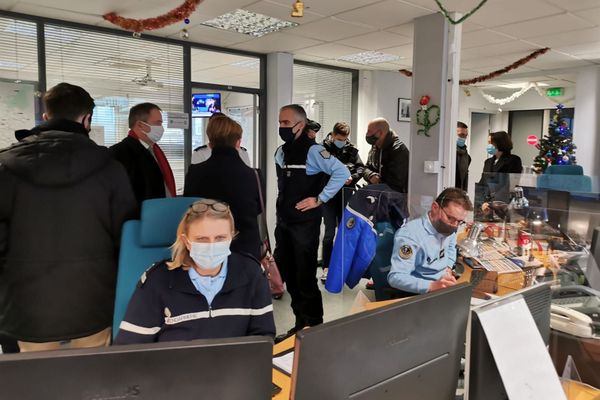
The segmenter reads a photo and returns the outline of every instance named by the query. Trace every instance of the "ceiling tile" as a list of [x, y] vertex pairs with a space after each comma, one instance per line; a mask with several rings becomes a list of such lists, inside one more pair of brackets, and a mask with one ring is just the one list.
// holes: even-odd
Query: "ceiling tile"
[[338, 43], [363, 49], [368, 50], [378, 50], [384, 48], [407, 44], [413, 42], [410, 38], [396, 34], [383, 31], [379, 31], [377, 32], [370, 33], [363, 35], [354, 37], [338, 41]]
[[361, 8], [336, 15], [341, 20], [364, 24], [375, 27], [381, 28], [392, 27], [402, 23], [410, 22], [416, 17], [431, 14], [427, 10], [394, 0], [385, 0], [385, 1], [366, 6]]
[[575, 14], [588, 21], [592, 22], [596, 26], [600, 25], [600, 7], [592, 9], [589, 10], [576, 12]]
[[414, 25], [411, 21], [410, 23], [403, 24], [396, 26], [388, 28], [386, 28], [386, 31], [399, 34], [410, 38], [413, 38], [414, 34]]
[[466, 49], [462, 52], [461, 59], [462, 60], [466, 61], [483, 57], [494, 57], [510, 55], [516, 61], [520, 58], [536, 50], [537, 49], [526, 43], [518, 41], [512, 41], [510, 42]]
[[407, 62], [403, 60], [409, 59], [412, 63], [413, 53], [413, 47], [412, 43], [407, 45], [399, 46], [381, 49], [380, 51], [386, 53], [400, 56], [403, 61], [403, 62]]
[[468, 19], [472, 22], [483, 25], [489, 28], [533, 19], [558, 14], [564, 11], [541, 0], [503, 0], [499, 1], [489, 1]]
[[583, 66], [591, 64], [587, 61], [581, 60], [558, 53], [554, 51], [551, 51], [531, 61], [527, 64], [529, 67], [543, 69], [551, 69], [574, 68]]
[[376, 30], [376, 28], [361, 26], [351, 23], [344, 22], [332, 17], [306, 24], [290, 29], [290, 32], [294, 34], [319, 40], [330, 41], [334, 41], [374, 31]]
[[[305, 7], [305, 11], [309, 11], [324, 16], [331, 16], [346, 11], [380, 1], [382, 0], [304, 0]], [[270, 1], [287, 7], [291, 10], [293, 2], [292, 0], [268, 0]]]
[[[189, 33], [189, 41], [197, 43], [220, 46], [227, 46], [251, 40], [252, 36], [234, 32], [228, 31], [202, 25], [198, 25], [188, 29]], [[173, 37], [178, 38], [178, 33]]]
[[304, 11], [304, 16], [300, 18], [291, 17], [291, 3], [284, 5], [269, 1], [259, 1], [243, 8], [246, 10], [257, 13], [300, 24], [308, 23], [323, 18], [323, 16], [312, 12], [306, 9]]
[[495, 44], [507, 42], [514, 40], [514, 37], [510, 37], [504, 34], [490, 30], [486, 29], [482, 30], [474, 31], [462, 34], [462, 49], [466, 49], [479, 46]]
[[363, 51], [362, 49], [346, 46], [334, 43], [329, 43], [321, 45], [305, 48], [296, 53], [302, 54], [306, 54], [320, 57], [329, 58], [336, 58], [347, 55], [359, 53]]
[[298, 49], [317, 45], [323, 43], [320, 41], [279, 32], [271, 34], [245, 42], [233, 45], [232, 48], [263, 53], [276, 52], [291, 52]]
[[[12, 11], [21, 13], [46, 17], [88, 24], [96, 24], [104, 20], [101, 16], [103, 12], [99, 10], [95, 13], [93, 13], [98, 15], [84, 15], [80, 10], [88, 8], [86, 7], [77, 7], [69, 8], [74, 11], [68, 11], [69, 9], [58, 9], [46, 7], [40, 5], [20, 2], [12, 8]], [[114, 28], [115, 26], [111, 24], [110, 26]]]
[[319, 62], [326, 59], [327, 58], [322, 57], [314, 56], [306, 54], [301, 54], [297, 53], [299, 54], [294, 54], [294, 59], [297, 60], [309, 62]]
[[558, 48], [556, 50], [569, 54], [577, 56], [588, 54], [595, 54], [600, 52], [600, 41], [593, 43], [581, 44], [577, 45]]
[[548, 34], [562, 33], [585, 28], [591, 28], [595, 25], [572, 14], [561, 14], [558, 15], [540, 18], [534, 20], [512, 24], [510, 24], [495, 28], [497, 31], [512, 35], [521, 39], [525, 39]]
[[555, 5], [560, 8], [571, 11], [582, 10], [598, 7], [598, 0], [571, 0], [567, 1], [563, 0], [545, 0], [549, 3]]
[[600, 36], [600, 27], [584, 29], [581, 30], [572, 31], [567, 34], [561, 33], [542, 36], [529, 39], [529, 41], [540, 45], [541, 46], [547, 46], [553, 48], [557, 48], [565, 46], [575, 45], [581, 43], [587, 43], [597, 41]]

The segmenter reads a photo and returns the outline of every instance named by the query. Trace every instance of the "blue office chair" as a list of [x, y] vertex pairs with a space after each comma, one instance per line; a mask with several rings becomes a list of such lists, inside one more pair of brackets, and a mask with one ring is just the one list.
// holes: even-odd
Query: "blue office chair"
[[170, 257], [170, 247], [175, 240], [177, 227], [183, 215], [190, 205], [200, 198], [184, 197], [174, 197], [176, 198], [153, 199], [142, 202], [141, 219], [128, 221], [124, 224], [122, 233], [117, 280], [113, 322], [113, 339], [117, 335], [120, 324], [125, 314], [130, 299], [143, 272], [154, 263]]
[[541, 188], [580, 193], [589, 193], [592, 189], [592, 182], [591, 177], [583, 175], [583, 168], [578, 165], [550, 165], [543, 174], [537, 177], [537, 187]]

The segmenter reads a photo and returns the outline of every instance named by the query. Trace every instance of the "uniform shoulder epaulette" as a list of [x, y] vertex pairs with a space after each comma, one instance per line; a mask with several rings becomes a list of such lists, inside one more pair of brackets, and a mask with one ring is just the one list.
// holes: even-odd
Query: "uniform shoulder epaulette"
[[204, 149], [208, 147], [207, 145], [202, 145], [197, 147], [192, 151], [198, 151]]
[[157, 268], [165, 262], [161, 261], [160, 262], [156, 262], [154, 263], [148, 268], [143, 272], [138, 282], [138, 287], [142, 287], [145, 283], [148, 277], [148, 275], [159, 269]]

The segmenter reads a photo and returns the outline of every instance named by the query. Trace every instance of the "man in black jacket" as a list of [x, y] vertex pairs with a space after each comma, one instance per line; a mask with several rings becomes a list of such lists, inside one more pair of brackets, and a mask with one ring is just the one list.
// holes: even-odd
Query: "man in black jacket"
[[351, 175], [342, 188], [330, 201], [324, 204], [323, 209], [323, 219], [325, 227], [324, 237], [322, 243], [322, 251], [323, 273], [321, 280], [325, 282], [333, 247], [333, 243], [337, 226], [342, 219], [343, 209], [348, 202], [358, 181], [363, 177], [364, 166], [358, 153], [358, 149], [349, 141], [350, 127], [346, 122], [338, 122], [334, 126], [332, 131], [324, 141], [323, 145], [328, 152], [334, 157], [341, 161], [348, 169]]
[[161, 110], [157, 105], [150, 103], [141, 103], [131, 108], [128, 121], [130, 130], [127, 137], [109, 148], [113, 155], [124, 167], [129, 177], [134, 192], [139, 205], [147, 199], [170, 197], [176, 196], [176, 190], [174, 176], [166, 156], [158, 144], [164, 133]]
[[44, 95], [44, 124], [36, 128], [37, 133], [0, 152], [0, 279], [0, 334], [18, 339], [22, 351], [58, 349], [61, 341], [72, 340], [72, 347], [88, 347], [108, 344], [113, 313], [118, 250], [122, 223], [136, 212], [135, 198], [123, 167], [113, 159], [106, 148], [97, 145], [88, 137], [95, 102], [83, 88], [61, 82]]
[[390, 128], [388, 121], [383, 118], [376, 118], [369, 123], [366, 135], [366, 140], [372, 147], [369, 153], [367, 164], [363, 174], [364, 179], [371, 184], [377, 184], [381, 183], [386, 184], [392, 189], [399, 192], [407, 193], [408, 189], [409, 157], [409, 151], [406, 146]]
[[468, 136], [468, 127], [465, 123], [458, 121], [457, 124], [457, 133], [456, 168], [456, 178], [455, 187], [459, 188], [465, 191], [468, 191], [468, 170], [471, 162], [471, 158], [468, 152], [466, 144], [466, 140]]

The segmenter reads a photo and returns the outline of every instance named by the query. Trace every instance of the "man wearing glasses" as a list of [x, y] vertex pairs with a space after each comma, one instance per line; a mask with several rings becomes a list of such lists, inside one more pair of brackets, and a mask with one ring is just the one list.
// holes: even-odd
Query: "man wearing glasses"
[[391, 269], [388, 275], [388, 283], [394, 288], [399, 290], [400, 296], [404, 296], [429, 292], [455, 285], [456, 281], [451, 270], [456, 260], [456, 233], [459, 226], [463, 224], [468, 212], [473, 209], [472, 204], [466, 192], [457, 188], [446, 188], [432, 204], [430, 211], [420, 218], [408, 222], [395, 233], [394, 242], [394, 248], [391, 260]]

